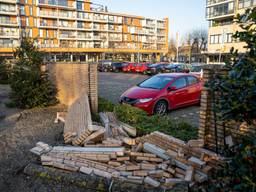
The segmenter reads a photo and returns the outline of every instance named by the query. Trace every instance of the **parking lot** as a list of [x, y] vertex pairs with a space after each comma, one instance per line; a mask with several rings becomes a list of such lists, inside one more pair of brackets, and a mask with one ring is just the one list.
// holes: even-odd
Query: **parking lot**
[[[129, 88], [139, 83], [149, 77], [142, 75], [138, 74], [116, 73], [107, 73], [99, 72], [99, 96], [107, 99], [113, 102], [114, 103], [118, 103], [118, 100], [121, 94]], [[200, 107], [198, 106], [190, 106], [192, 107], [188, 107], [179, 109], [172, 111], [168, 114], [171, 117], [176, 120], [181, 120], [197, 126], [199, 125], [199, 111]]]

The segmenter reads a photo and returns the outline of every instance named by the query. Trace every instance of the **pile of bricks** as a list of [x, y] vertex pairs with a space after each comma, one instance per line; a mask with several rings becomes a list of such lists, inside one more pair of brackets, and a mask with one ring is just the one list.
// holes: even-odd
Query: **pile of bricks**
[[49, 166], [74, 172], [80, 172], [88, 175], [92, 174], [106, 178], [110, 180], [119, 180], [137, 184], [141, 184], [147, 187], [170, 189], [177, 184], [183, 184], [192, 186], [197, 183], [201, 183], [208, 180], [209, 175], [215, 170], [223, 167], [224, 163], [224, 159], [216, 154], [203, 148], [204, 144], [204, 140], [191, 140], [187, 143], [181, 140], [159, 132], [154, 132], [145, 136], [136, 138], [136, 129], [118, 120], [114, 113], [107, 112], [99, 114], [102, 124], [96, 124], [92, 122], [88, 97], [85, 93], [70, 106], [68, 113], [57, 113], [56, 122], [60, 121], [65, 122], [64, 135], [63, 135], [66, 146], [57, 146], [53, 147], [41, 142], [40, 142], [30, 151], [40, 156], [42, 165]]
[[[31, 149], [32, 152], [40, 156], [41, 162], [44, 166], [49, 166], [74, 172], [80, 172], [88, 175], [92, 174], [112, 180], [120, 180], [132, 183], [145, 185], [147, 187], [161, 187], [168, 190], [177, 184], [193, 185], [197, 183], [201, 183], [208, 180], [209, 175], [215, 170], [221, 168], [224, 163], [224, 159], [216, 154], [203, 148], [203, 142], [200, 140], [193, 140], [186, 142], [160, 132], [154, 132], [143, 137], [135, 138], [133, 143], [126, 142], [120, 139], [110, 137], [106, 139], [99, 140], [83, 146], [58, 146], [52, 147], [46, 144], [39, 142], [35, 148]], [[109, 146], [111, 142], [113, 146]]]

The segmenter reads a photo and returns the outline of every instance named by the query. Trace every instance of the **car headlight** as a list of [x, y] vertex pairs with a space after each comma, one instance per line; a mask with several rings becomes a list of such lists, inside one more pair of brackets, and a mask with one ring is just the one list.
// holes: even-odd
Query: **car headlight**
[[144, 99], [139, 99], [138, 102], [141, 103], [145, 103], [150, 101], [154, 98], [146, 98]]

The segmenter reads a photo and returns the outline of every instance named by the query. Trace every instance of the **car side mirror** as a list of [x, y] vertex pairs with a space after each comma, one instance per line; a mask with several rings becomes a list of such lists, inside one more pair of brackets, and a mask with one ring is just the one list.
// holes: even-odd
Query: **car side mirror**
[[171, 92], [172, 91], [176, 91], [178, 89], [174, 86], [170, 86], [172, 87], [169, 87], [168, 86], [167, 91]]

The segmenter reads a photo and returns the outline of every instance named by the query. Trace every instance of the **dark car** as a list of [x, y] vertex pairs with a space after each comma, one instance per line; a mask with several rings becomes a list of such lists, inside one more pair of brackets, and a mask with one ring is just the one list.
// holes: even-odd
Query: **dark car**
[[167, 64], [159, 63], [157, 64], [152, 64], [148, 65], [147, 70], [146, 69], [145, 74], [150, 75], [158, 74], [163, 72], [166, 65]]
[[106, 72], [111, 71], [111, 66], [113, 62], [114, 61], [108, 60], [101, 60], [103, 61], [99, 61], [98, 66], [98, 71], [102, 72]]
[[191, 74], [183, 73], [168, 73], [164, 74], [158, 74], [129, 89], [122, 94], [119, 100], [120, 103], [125, 103], [141, 109], [146, 111], [149, 115], [156, 114], [163, 115], [170, 110], [182, 107], [196, 104], [200, 102], [201, 90], [202, 90], [203, 82], [196, 76]]
[[123, 68], [128, 65], [127, 63], [119, 62], [113, 62], [111, 66], [111, 71], [115, 72], [119, 72], [123, 71]]
[[193, 63], [191, 64], [192, 66], [190, 70], [190, 73], [196, 75], [202, 79], [203, 77], [203, 67], [207, 64], [201, 63]]
[[174, 63], [172, 64], [166, 65], [164, 69], [164, 72], [167, 73], [187, 73], [189, 72], [191, 67], [190, 66], [190, 65], [179, 63]]

